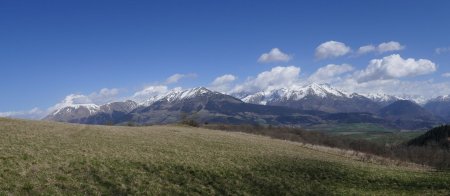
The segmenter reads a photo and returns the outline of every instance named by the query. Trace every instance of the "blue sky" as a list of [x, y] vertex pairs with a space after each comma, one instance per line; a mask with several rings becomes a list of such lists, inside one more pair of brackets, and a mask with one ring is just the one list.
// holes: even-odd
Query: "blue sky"
[[[402, 75], [392, 75], [383, 70], [366, 77], [378, 83], [350, 88], [360, 91], [388, 80], [394, 85], [411, 85], [407, 82], [422, 86], [427, 82], [444, 94], [450, 93], [446, 86], [450, 79], [441, 75], [450, 72], [450, 11], [450, 1], [334, 1], [182, 1], [0, 1], [0, 93], [0, 112], [27, 111], [36, 107], [44, 110], [58, 103], [70, 94], [92, 95], [104, 88], [117, 89], [119, 93], [113, 93], [116, 98], [128, 97], [150, 86], [165, 85], [169, 88], [178, 87], [209, 86], [218, 77], [228, 73], [234, 76], [233, 84], [228, 84], [227, 91], [232, 91], [235, 86], [248, 86], [249, 77], [256, 78], [261, 72], [268, 71], [277, 66], [284, 67], [292, 66], [300, 69], [297, 77], [304, 82], [320, 68], [330, 64], [342, 65], [349, 64], [353, 71], [347, 71], [336, 80], [327, 81], [344, 89], [350, 84], [342, 81], [347, 77], [363, 77], [361, 71], [367, 68], [370, 60], [399, 54], [404, 61], [408, 58], [429, 60], [435, 69], [430, 71], [430, 64], [420, 62], [417, 66], [428, 66], [421, 70], [414, 70]], [[317, 57], [316, 52], [319, 45], [330, 41], [340, 42], [350, 49], [346, 54], [322, 59]], [[267, 62], [257, 62], [263, 53], [268, 53], [276, 47], [290, 59]], [[376, 47], [381, 43], [392, 42], [400, 44], [400, 49], [381, 53]], [[358, 48], [370, 44], [376, 48], [364, 55], [358, 54]], [[170, 83], [165, 82], [173, 73], [187, 76], [179, 81]], [[429, 95], [429, 91], [420, 91], [421, 87], [404, 93]], [[393, 91], [386, 88], [386, 93]]]

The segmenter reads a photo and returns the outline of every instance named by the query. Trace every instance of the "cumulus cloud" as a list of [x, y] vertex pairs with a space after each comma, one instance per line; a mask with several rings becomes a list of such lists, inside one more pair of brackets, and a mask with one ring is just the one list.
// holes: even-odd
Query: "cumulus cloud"
[[278, 48], [273, 48], [269, 53], [265, 53], [260, 56], [258, 60], [258, 62], [262, 63], [279, 62], [287, 62], [292, 59], [292, 56], [284, 53]]
[[382, 43], [378, 45], [377, 49], [379, 53], [383, 53], [387, 52], [403, 50], [405, 47], [398, 42], [392, 41], [388, 42]]
[[425, 59], [420, 59], [416, 60], [412, 58], [404, 59], [398, 54], [392, 54], [394, 55], [387, 56], [381, 59], [372, 59], [366, 69], [357, 72], [356, 77], [358, 82], [365, 82], [375, 80], [380, 80], [398, 78], [404, 77], [421, 75], [431, 73], [436, 70], [436, 65], [432, 61]]
[[132, 99], [137, 101], [140, 102], [148, 99], [152, 97], [157, 97], [167, 93], [169, 90], [167, 86], [163, 85], [156, 85], [152, 86], [148, 86], [141, 90], [134, 93], [134, 94], [132, 97]]
[[366, 46], [362, 46], [358, 49], [357, 54], [364, 54], [376, 51], [377, 49], [378, 48], [373, 45], [364, 45]]
[[190, 74], [177, 74], [179, 73], [175, 74], [167, 78], [165, 83], [168, 84], [172, 84], [176, 83], [182, 79], [187, 78], [195, 78], [196, 76], [197, 75], [192, 73]]
[[363, 94], [375, 93], [382, 93], [408, 98], [412, 98], [419, 102], [423, 102], [427, 99], [433, 98], [442, 95], [446, 95], [450, 94], [450, 82], [435, 82], [432, 80], [406, 81], [398, 79], [393, 79], [377, 80], [369, 81], [364, 83], [360, 83], [352, 78], [348, 78], [348, 79], [335, 84], [333, 85], [338, 88], [343, 89], [349, 92], [355, 92]]
[[235, 76], [230, 74], [226, 74], [216, 78], [211, 84], [211, 89], [222, 92], [225, 92], [229, 90], [231, 86], [231, 84], [238, 78]]
[[309, 77], [308, 80], [312, 82], [323, 83], [327, 83], [339, 80], [342, 80], [339, 76], [345, 73], [347, 73], [354, 70], [354, 68], [350, 65], [346, 64], [338, 65], [334, 64], [330, 64], [320, 68]]
[[450, 72], [445, 72], [447, 73], [443, 73], [442, 76], [447, 78], [450, 77]]
[[251, 93], [263, 90], [269, 90], [274, 88], [287, 87], [294, 85], [298, 82], [299, 76], [301, 70], [299, 67], [291, 66], [282, 67], [284, 66], [278, 66], [273, 68], [269, 71], [265, 71], [259, 74], [258, 74], [256, 78], [250, 78], [242, 84], [236, 85], [232, 91], [232, 93], [244, 93], [242, 92]]
[[66, 96], [63, 100], [58, 103], [44, 110], [38, 108], [34, 108], [28, 111], [20, 111], [0, 112], [0, 116], [12, 117], [16, 118], [37, 119], [41, 119], [50, 113], [56, 110], [66, 107], [74, 105], [85, 104], [98, 104], [96, 105], [104, 104], [110, 102], [115, 101], [119, 98], [115, 97], [119, 94], [119, 89], [114, 88], [112, 89], [104, 88], [96, 92], [94, 92], [88, 95], [78, 94], [70, 94]]
[[436, 54], [442, 54], [450, 52], [450, 47], [442, 47], [440, 48], [436, 48], [435, 50]]
[[84, 104], [94, 104], [94, 103], [89, 96], [84, 95], [80, 94], [69, 94], [60, 102], [49, 108], [49, 112], [56, 110], [73, 105]]
[[216, 78], [212, 83], [213, 86], [218, 86], [232, 82], [237, 79], [236, 78], [235, 76], [230, 74], [227, 74]]
[[324, 43], [323, 43], [318, 46], [315, 51], [315, 55], [317, 59], [321, 59], [332, 58], [336, 57], [343, 56], [351, 52], [351, 48], [345, 45], [344, 43], [335, 41], [329, 41]]
[[55, 110], [74, 105], [85, 104], [93, 104], [100, 105], [115, 101], [119, 101], [120, 98], [117, 97], [120, 92], [120, 90], [116, 88], [108, 89], [110, 88], [103, 88], [97, 92], [93, 92], [93, 93], [87, 95], [81, 94], [70, 94], [66, 96], [63, 100], [47, 109], [47, 112], [51, 112]]
[[384, 42], [382, 43], [377, 46], [371, 45], [373, 44], [363, 46], [358, 49], [356, 53], [360, 55], [363, 54], [371, 53], [372, 52], [376, 52], [380, 54], [388, 52], [404, 50], [405, 46], [400, 44], [399, 42], [391, 41], [389, 42]]
[[88, 96], [87, 96], [93, 103], [98, 104], [103, 104], [111, 102], [116, 100], [117, 98], [116, 96], [120, 93], [119, 89], [115, 88], [110, 89], [108, 88], [104, 88], [97, 92], [92, 93]]

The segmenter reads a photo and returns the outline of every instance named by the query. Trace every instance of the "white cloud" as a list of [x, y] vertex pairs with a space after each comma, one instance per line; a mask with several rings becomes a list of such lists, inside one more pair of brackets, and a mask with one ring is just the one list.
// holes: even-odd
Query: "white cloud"
[[216, 78], [211, 84], [211, 86], [210, 88], [217, 91], [224, 92], [228, 91], [230, 89], [231, 85], [237, 78], [236, 76], [230, 74], [226, 74]]
[[360, 47], [357, 52], [357, 54], [364, 54], [376, 51], [378, 49], [373, 45], [367, 45]]
[[405, 47], [398, 42], [392, 41], [388, 42], [382, 43], [378, 45], [377, 50], [379, 53], [383, 53], [387, 52], [403, 50]]
[[117, 98], [116, 96], [120, 93], [119, 89], [115, 88], [110, 89], [108, 88], [104, 88], [97, 92], [91, 93], [88, 97], [93, 103], [98, 104], [103, 104], [111, 102], [116, 100]]
[[327, 83], [339, 80], [341, 79], [339, 76], [345, 73], [347, 73], [354, 70], [354, 68], [350, 65], [346, 64], [338, 65], [334, 64], [330, 64], [328, 65], [320, 68], [309, 77], [308, 80], [312, 82], [323, 83]]
[[287, 87], [294, 85], [298, 82], [299, 76], [301, 70], [299, 67], [291, 66], [281, 67], [283, 66], [278, 66], [273, 68], [269, 71], [265, 71], [259, 74], [258, 74], [256, 78], [250, 78], [242, 84], [236, 85], [232, 91], [232, 93], [243, 93], [241, 92], [252, 93], [258, 91], [265, 90], [269, 90], [274, 88]]
[[47, 114], [45, 111], [41, 110], [38, 108], [33, 108], [33, 109], [26, 111], [16, 111], [4, 112], [0, 112], [0, 117], [7, 117], [15, 118], [34, 119], [41, 119]]
[[97, 92], [94, 92], [88, 95], [80, 94], [70, 94], [65, 97], [62, 101], [52, 106], [47, 109], [47, 112], [51, 112], [55, 110], [74, 105], [81, 104], [93, 104], [100, 105], [120, 100], [120, 98], [116, 97], [119, 95], [120, 91], [119, 89], [115, 88], [110, 89], [108, 88], [103, 88]]
[[56, 110], [73, 105], [80, 104], [94, 104], [94, 102], [88, 96], [80, 94], [69, 94], [60, 102], [49, 108], [48, 107], [48, 112], [50, 112]]
[[382, 93], [404, 97], [407, 95], [407, 97], [422, 97], [422, 99], [428, 99], [436, 97], [442, 95], [446, 95], [450, 94], [450, 82], [439, 82], [437, 83], [432, 80], [416, 81], [403, 81], [399, 79], [394, 79], [376, 80], [360, 83], [353, 78], [349, 78], [345, 80], [333, 85], [338, 88], [343, 89], [349, 92], [355, 92], [363, 94], [374, 93]]
[[148, 99], [154, 97], [158, 97], [162, 95], [167, 93], [169, 90], [167, 86], [163, 85], [157, 85], [153, 86], [148, 86], [141, 90], [137, 92], [136, 91], [132, 97], [132, 99], [137, 101], [140, 102]]
[[198, 75], [192, 73], [190, 74], [177, 74], [179, 73], [175, 74], [167, 78], [165, 83], [168, 84], [172, 84], [176, 83], [180, 80], [186, 78], [194, 78]]
[[436, 48], [435, 50], [436, 54], [442, 54], [450, 52], [450, 47], [442, 47], [440, 48]]
[[287, 62], [292, 59], [292, 56], [289, 55], [284, 53], [278, 48], [273, 48], [269, 53], [265, 53], [260, 56], [258, 60], [258, 62], [262, 63], [277, 62]]
[[448, 77], [446, 78], [450, 77], [450, 72], [447, 72], [442, 74], [443, 77]]
[[398, 78], [410, 76], [414, 76], [426, 74], [434, 72], [436, 69], [436, 65], [432, 61], [425, 59], [420, 59], [416, 60], [412, 58], [404, 59], [398, 54], [387, 56], [381, 59], [372, 59], [366, 69], [357, 72], [356, 77], [358, 82], [365, 82], [375, 80], [380, 80]]
[[323, 59], [336, 57], [343, 56], [351, 52], [351, 48], [345, 45], [344, 43], [335, 41], [329, 41], [324, 43], [323, 43], [316, 48], [315, 55], [317, 59]]
[[104, 88], [97, 92], [94, 92], [88, 95], [78, 94], [70, 94], [65, 97], [62, 101], [50, 107], [45, 110], [42, 110], [38, 108], [34, 108], [28, 111], [22, 111], [0, 112], [0, 116], [4, 116], [17, 118], [36, 119], [41, 119], [51, 112], [62, 108], [78, 104], [96, 104], [98, 105], [103, 104], [117, 100], [116, 96], [119, 94], [119, 90], [114, 88], [112, 89]]
[[213, 86], [218, 86], [232, 82], [237, 79], [236, 78], [235, 76], [230, 74], [227, 74], [216, 78], [212, 83]]
[[399, 42], [391, 41], [389, 42], [384, 42], [382, 43], [377, 46], [375, 46], [371, 44], [360, 47], [356, 53], [360, 55], [369, 53], [374, 52], [376, 52], [380, 54], [388, 52], [404, 50], [405, 46], [400, 44]]

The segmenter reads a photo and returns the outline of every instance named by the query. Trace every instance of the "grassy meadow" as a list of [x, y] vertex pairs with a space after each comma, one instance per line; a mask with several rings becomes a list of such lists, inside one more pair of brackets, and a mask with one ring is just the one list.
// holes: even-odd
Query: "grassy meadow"
[[237, 195], [277, 195], [281, 194], [342, 195], [354, 194], [361, 195], [450, 195], [450, 173], [435, 170], [413, 164], [392, 162], [388, 160], [364, 160], [359, 156], [349, 152], [241, 133], [210, 130], [176, 125], [168, 126], [131, 127], [109, 126], [92, 126], [36, 121], [15, 120], [0, 118], [0, 195], [20, 195], [24, 194], [37, 195], [92, 195], [161, 194], [202, 195], [206, 194]]
[[379, 125], [368, 123], [349, 123], [347, 124], [343, 123], [341, 124], [321, 124], [312, 126], [307, 128], [308, 130], [324, 132], [328, 134], [348, 136], [349, 138], [362, 139], [366, 140], [380, 144], [384, 144], [391, 145], [400, 144], [408, 141], [420, 135], [424, 134], [428, 130], [402, 131], [383, 127]]

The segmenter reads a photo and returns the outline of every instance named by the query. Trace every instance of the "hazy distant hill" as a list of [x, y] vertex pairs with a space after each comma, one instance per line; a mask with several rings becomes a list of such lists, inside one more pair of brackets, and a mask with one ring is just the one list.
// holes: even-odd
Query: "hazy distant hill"
[[443, 118], [444, 119], [448, 122], [450, 122], [450, 96], [441, 96], [434, 99], [429, 100], [424, 106], [424, 108], [425, 108], [434, 114]]
[[434, 115], [414, 102], [406, 100], [399, 100], [381, 109], [378, 114], [382, 117], [393, 122], [398, 126], [402, 128], [412, 129], [417, 128], [430, 128], [437, 125], [444, 123], [442, 119]]

